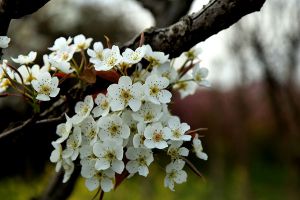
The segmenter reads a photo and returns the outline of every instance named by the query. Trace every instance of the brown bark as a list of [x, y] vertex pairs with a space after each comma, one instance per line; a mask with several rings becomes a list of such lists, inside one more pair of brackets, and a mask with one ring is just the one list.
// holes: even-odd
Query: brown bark
[[[170, 54], [171, 58], [179, 56], [184, 51], [188, 50], [198, 43], [206, 39], [222, 30], [227, 28], [238, 21], [244, 16], [255, 11], [259, 11], [266, 0], [213, 0], [200, 11], [191, 15], [188, 15], [184, 17], [176, 23], [166, 28], [152, 28], [145, 30], [144, 34], [145, 40], [145, 44], [150, 44], [154, 50], [158, 50]], [[124, 48], [129, 47], [133, 48], [138, 46], [140, 38], [138, 37], [125, 44]]]

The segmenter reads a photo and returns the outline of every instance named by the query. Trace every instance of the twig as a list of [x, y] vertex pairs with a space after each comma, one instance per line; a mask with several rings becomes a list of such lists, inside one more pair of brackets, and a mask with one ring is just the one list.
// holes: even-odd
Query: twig
[[33, 120], [36, 117], [34, 116], [30, 118], [25, 121], [20, 125], [16, 127], [10, 129], [4, 132], [1, 133], [3, 134], [0, 134], [0, 139], [1, 139], [13, 133], [25, 128], [29, 125], [30, 125]]

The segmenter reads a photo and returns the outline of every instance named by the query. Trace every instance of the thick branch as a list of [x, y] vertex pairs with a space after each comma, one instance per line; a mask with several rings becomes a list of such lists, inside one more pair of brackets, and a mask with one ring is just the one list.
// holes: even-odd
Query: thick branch
[[[197, 13], [183, 17], [180, 21], [166, 28], [152, 28], [148, 29], [144, 32], [145, 44], [150, 44], [154, 50], [158, 50], [170, 54], [171, 58], [179, 56], [184, 51], [186, 51], [198, 43], [217, 33], [222, 30], [227, 28], [235, 23], [247, 14], [260, 10], [266, 0], [213, 0], [201, 10]], [[136, 48], [139, 44], [139, 36], [133, 40], [127, 43], [124, 47]]]
[[[46, 3], [51, 0], [0, 0], [0, 36], [7, 35], [7, 33], [11, 19], [17, 19], [29, 14], [31, 14], [35, 12], [46, 4]], [[2, 49], [0, 49], [0, 58], [1, 60], [2, 53]]]

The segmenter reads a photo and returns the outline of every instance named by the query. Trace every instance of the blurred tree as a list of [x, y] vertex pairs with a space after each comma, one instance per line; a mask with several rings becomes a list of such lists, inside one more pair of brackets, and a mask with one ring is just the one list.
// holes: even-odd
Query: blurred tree
[[[158, 26], [162, 26], [171, 25], [164, 28], [151, 28], [144, 31], [144, 41], [152, 46], [154, 50], [163, 51], [168, 54], [173, 58], [190, 49], [191, 47], [235, 23], [244, 16], [255, 11], [260, 10], [265, 0], [213, 0], [198, 12], [191, 15], [187, 15], [180, 19], [179, 18], [187, 12], [192, 2], [187, 0], [183, 3], [180, 1], [158, 1], [149, 5], [149, 1], [141, 1], [144, 6], [153, 12]], [[71, 91], [70, 94], [74, 95], [74, 101], [60, 103], [61, 100], [53, 104], [45, 104], [42, 108], [43, 112], [38, 115], [34, 115], [22, 123], [9, 128], [0, 135], [0, 140], [12, 140], [18, 132], [29, 133], [37, 126], [43, 126], [44, 130], [61, 121], [63, 112], [69, 108], [74, 108], [75, 100], [84, 95], [88, 91]], [[25, 2], [16, 0], [2, 0], [0, 3], [0, 17], [1, 21], [0, 26], [1, 34], [5, 36], [11, 19], [22, 17], [35, 11], [44, 5], [47, 1], [30, 0]], [[57, 174], [50, 185], [40, 199], [48, 200], [53, 199], [66, 199], [72, 191], [79, 172], [73, 174], [72, 179], [67, 183], [63, 185], [61, 182], [62, 178], [61, 173]], [[135, 48], [139, 45], [140, 35], [132, 40], [124, 44], [122, 48], [129, 47]], [[105, 80], [101, 80], [101, 86], [106, 86]], [[44, 138], [50, 141], [51, 136], [46, 137], [44, 134]], [[83, 11], [81, 15], [88, 15], [88, 12]], [[92, 22], [88, 25], [93, 26], [97, 22]], [[84, 30], [77, 26], [75, 30]], [[87, 9], [94, 10], [90, 5]], [[48, 24], [48, 19], [42, 22]], [[115, 32], [119, 35], [119, 30]]]

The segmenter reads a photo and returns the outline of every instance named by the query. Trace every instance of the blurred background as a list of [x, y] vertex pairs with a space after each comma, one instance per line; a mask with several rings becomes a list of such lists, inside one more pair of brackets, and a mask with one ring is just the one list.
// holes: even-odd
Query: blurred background
[[[175, 95], [172, 111], [194, 128], [203, 127], [209, 128], [203, 134], [204, 151], [209, 155], [208, 161], [194, 161], [204, 176], [204, 180], [189, 172], [188, 182], [175, 187], [176, 192], [171, 192], [163, 187], [164, 171], [160, 165], [154, 164], [147, 179], [136, 177], [125, 181], [116, 191], [105, 194], [105, 199], [158, 199], [173, 200], [181, 199], [246, 200], [250, 199], [267, 200], [300, 200], [300, 51], [300, 5], [298, 0], [267, 0], [261, 11], [244, 17], [240, 22], [199, 44], [202, 62], [210, 71], [209, 80], [213, 83], [210, 89], [201, 89], [194, 95], [181, 100], [178, 94]], [[39, 59], [58, 36], [73, 36], [82, 33], [96, 41], [103, 41], [103, 35], [108, 35], [113, 43], [122, 44], [146, 28], [156, 25], [162, 27], [171, 24], [187, 13], [198, 11], [208, 1], [204, 0], [187, 1], [173, 0], [52, 0], [47, 5], [34, 14], [12, 22], [8, 34], [12, 39], [11, 47], [4, 51], [4, 57], [15, 57], [19, 54], [26, 54], [31, 50], [39, 52]], [[48, 161], [52, 148], [49, 142], [55, 138], [55, 125], [51, 134], [45, 134], [43, 127], [37, 127], [34, 132], [22, 133], [12, 139], [0, 141], [0, 199], [10, 200], [34, 199], [41, 194], [54, 174], [54, 166]], [[31, 112], [21, 100], [12, 98], [0, 99], [0, 130], [5, 129], [10, 123], [27, 118]], [[85, 188], [83, 180], [79, 179], [70, 200], [90, 199], [94, 196]]]

